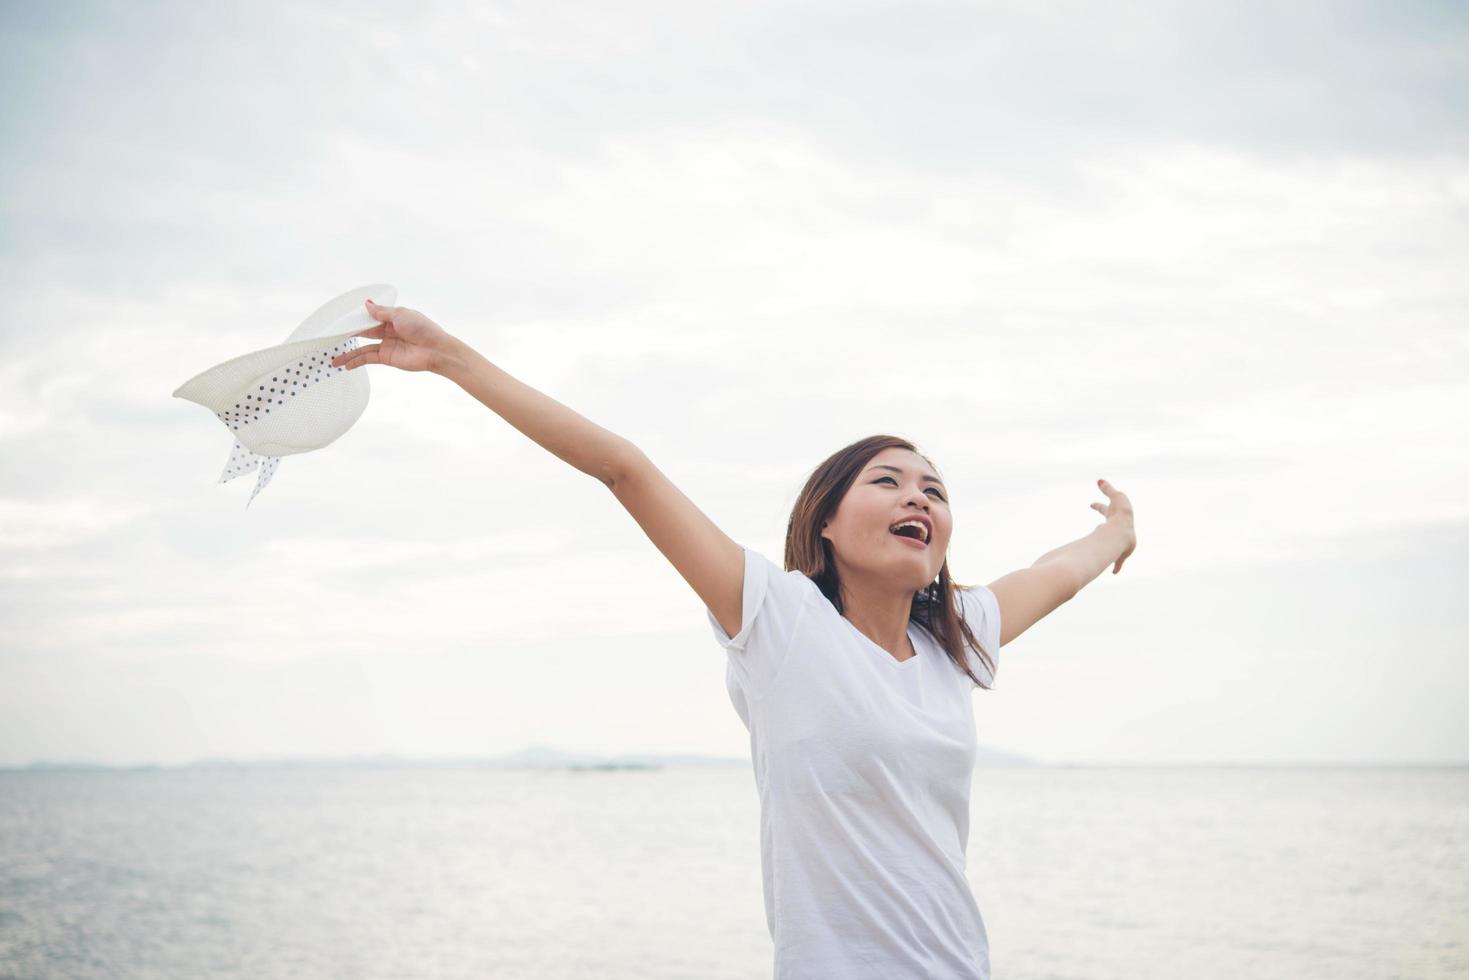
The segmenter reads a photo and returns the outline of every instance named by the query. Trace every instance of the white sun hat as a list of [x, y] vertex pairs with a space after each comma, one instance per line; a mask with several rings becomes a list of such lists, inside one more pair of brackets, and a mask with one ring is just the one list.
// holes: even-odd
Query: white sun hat
[[383, 306], [394, 306], [398, 291], [390, 284], [371, 284], [341, 294], [319, 307], [277, 346], [241, 355], [207, 370], [181, 385], [173, 395], [208, 407], [236, 438], [224, 471], [217, 482], [224, 483], [259, 467], [260, 473], [246, 508], [268, 483], [283, 456], [321, 449], [343, 435], [364, 412], [369, 396], [368, 372], [330, 365], [336, 355], [358, 347], [357, 335], [382, 324], [365, 310], [367, 298]]

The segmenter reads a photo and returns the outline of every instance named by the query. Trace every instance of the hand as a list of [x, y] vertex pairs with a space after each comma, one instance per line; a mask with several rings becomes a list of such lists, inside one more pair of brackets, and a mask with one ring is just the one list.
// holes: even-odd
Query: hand
[[333, 358], [330, 364], [350, 369], [369, 364], [383, 364], [407, 371], [434, 370], [441, 357], [447, 350], [452, 337], [439, 326], [419, 312], [405, 307], [384, 307], [367, 300], [366, 305], [369, 313], [382, 323], [355, 336], [382, 340], [380, 344], [363, 346]]
[[1119, 533], [1123, 550], [1115, 562], [1113, 569], [1114, 576], [1119, 572], [1124, 562], [1135, 549], [1136, 541], [1132, 506], [1128, 497], [1105, 480], [1098, 479], [1098, 484], [1103, 493], [1109, 497], [1109, 503], [1105, 507], [1099, 503], [1093, 502], [1090, 506], [1106, 517], [1106, 525], [1116, 527]]

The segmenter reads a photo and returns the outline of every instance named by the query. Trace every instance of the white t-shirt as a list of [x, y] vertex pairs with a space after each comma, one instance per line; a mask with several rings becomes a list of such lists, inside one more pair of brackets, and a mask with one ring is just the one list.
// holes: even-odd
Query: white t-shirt
[[[796, 570], [788, 572], [746, 548], [741, 629], [732, 639], [709, 612], [708, 619], [727, 654], [727, 685], [735, 710], [748, 729], [761, 813], [761, 854], [766, 918], [775, 946], [775, 980], [989, 980], [987, 931], [965, 874], [970, 792], [976, 749], [972, 693], [976, 686], [921, 626], [911, 622], [908, 632], [917, 655], [900, 662], [844, 619], [811, 579]], [[999, 652], [999, 608], [993, 593], [982, 586], [958, 592], [966, 622], [993, 656]], [[989, 687], [994, 678], [974, 651], [966, 647], [970, 668]]]

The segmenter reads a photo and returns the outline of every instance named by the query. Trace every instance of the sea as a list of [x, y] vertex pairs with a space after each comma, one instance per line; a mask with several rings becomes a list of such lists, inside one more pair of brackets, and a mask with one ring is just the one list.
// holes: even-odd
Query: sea
[[[22, 978], [505, 978], [509, 980], [760, 980], [773, 972], [761, 894], [757, 800], [751, 767], [746, 765], [520, 771], [470, 767], [214, 768], [0, 771], [0, 976]], [[1469, 768], [1110, 768], [1034, 766], [976, 769], [967, 868], [987, 928], [995, 980], [1369, 980], [1469, 977]]]

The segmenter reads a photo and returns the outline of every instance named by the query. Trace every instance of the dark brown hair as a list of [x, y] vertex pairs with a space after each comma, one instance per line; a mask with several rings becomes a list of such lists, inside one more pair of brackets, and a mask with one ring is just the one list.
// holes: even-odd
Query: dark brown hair
[[[786, 570], [798, 570], [813, 580], [840, 615], [843, 611], [839, 579], [830, 542], [820, 534], [823, 523], [832, 517], [863, 467], [879, 452], [893, 447], [918, 452], [913, 443], [892, 435], [876, 435], [859, 440], [834, 453], [815, 468], [793, 506], [787, 529], [784, 560]], [[990, 689], [969, 669], [962, 642], [971, 643], [993, 678], [994, 656], [984, 649], [960, 614], [956, 590], [966, 588], [951, 579], [946, 557], [936, 581], [915, 593], [910, 618], [929, 633], [952, 661], [979, 686]]]

